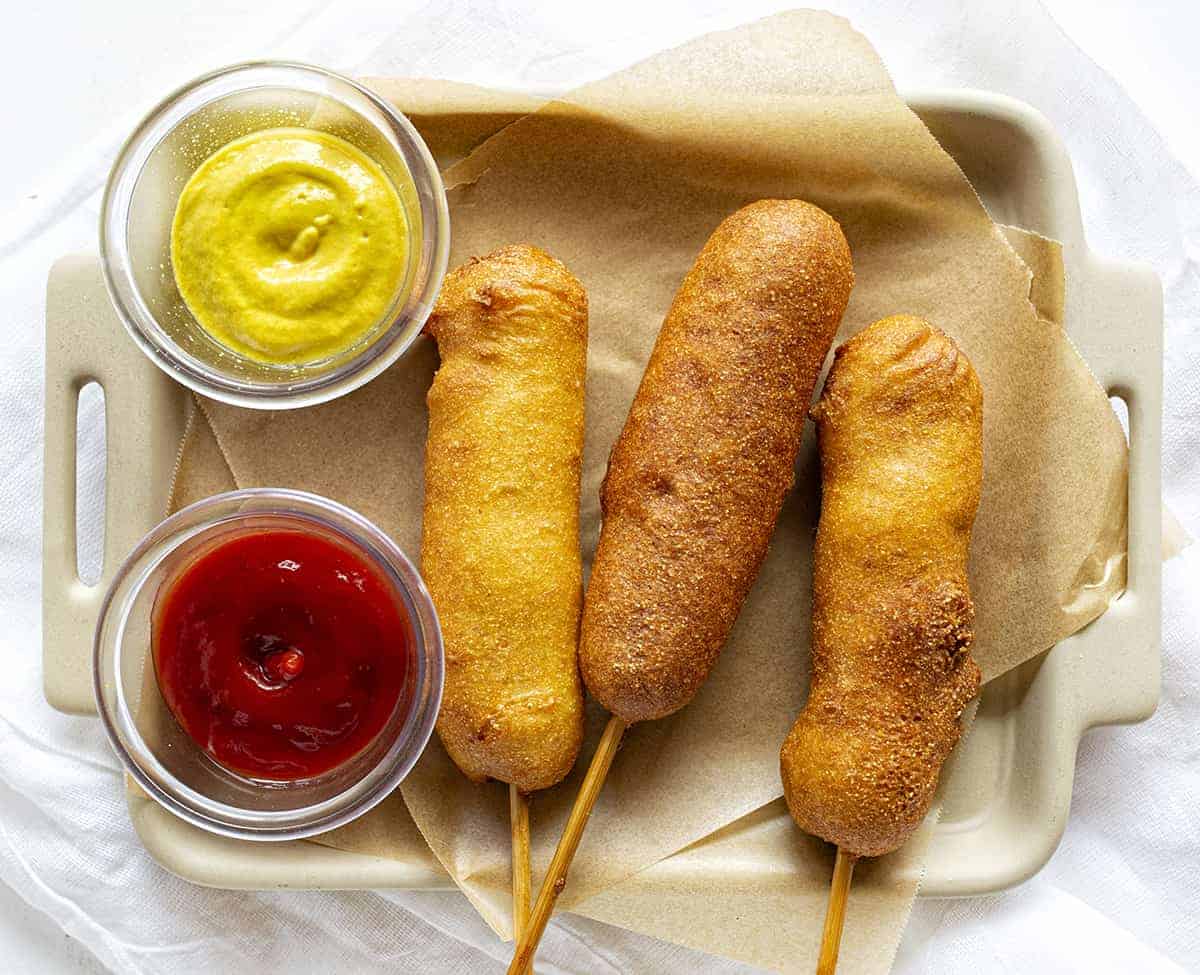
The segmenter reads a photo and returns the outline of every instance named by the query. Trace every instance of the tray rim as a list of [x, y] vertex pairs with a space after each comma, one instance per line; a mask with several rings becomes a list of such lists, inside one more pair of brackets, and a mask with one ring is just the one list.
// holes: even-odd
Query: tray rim
[[[1126, 397], [1143, 452], [1130, 457], [1130, 590], [1099, 621], [1042, 655], [1035, 682], [1061, 672], [1113, 680], [1113, 673], [1094, 674], [1088, 667], [1089, 644], [1100, 642], [1096, 632], [1109, 631], [1103, 639], [1136, 643], [1139, 653], [1126, 655], [1124, 695], [1101, 704], [1077, 693], [1070, 700], [1070, 733], [1057, 738], [1054, 761], [1070, 771], [1058, 778], [1051, 829], [1027, 832], [1025, 844], [1004, 869], [992, 869], [985, 878], [955, 876], [946, 838], [939, 838], [940, 857], [931, 854], [921, 896], [960, 896], [998, 891], [1027, 879], [1050, 858], [1066, 826], [1078, 738], [1092, 726], [1140, 721], [1152, 712], [1158, 696], [1159, 668], [1158, 605], [1162, 595], [1157, 559], [1151, 565], [1144, 550], [1134, 553], [1134, 493], [1138, 495], [1139, 526], [1153, 528], [1153, 547], [1157, 552], [1161, 502], [1158, 490], [1161, 413], [1161, 291], [1150, 271], [1100, 260], [1087, 251], [1070, 162], [1063, 145], [1045, 117], [1027, 104], [997, 93], [960, 89], [936, 89], [907, 92], [905, 98], [923, 117], [938, 111], [1006, 120], [1029, 136], [1049, 174], [1068, 192], [1053, 197], [1049, 226], [1033, 228], [1063, 241], [1065, 262], [1078, 264], [1080, 284], [1108, 283], [1099, 292], [1134, 319], [1148, 319], [1156, 327], [1123, 366], [1097, 371], [1101, 385]], [[178, 822], [146, 798], [129, 795], [132, 822], [148, 852], [167, 869], [192, 882], [212, 886], [260, 889], [303, 887], [326, 889], [368, 887], [443, 888], [454, 886], [430, 853], [428, 863], [411, 863], [365, 856], [307, 843], [302, 853], [303, 868], [285, 864], [284, 844], [239, 844], [239, 858], [246, 861], [241, 877], [231, 877], [217, 851], [174, 829]], [[47, 626], [43, 629], [47, 697], [54, 706], [77, 713], [87, 710], [87, 702], [57, 678], [53, 636], [64, 628]], [[51, 344], [47, 341], [47, 423], [54, 393], [61, 409], [63, 391], [76, 392], [91, 375], [78, 363], [67, 375], [51, 373]], [[52, 453], [48, 429], [46, 460], [46, 512], [67, 513], [57, 497], [51, 508], [52, 473], [61, 480], [64, 466], [73, 473], [74, 454], [67, 465], [59, 452]], [[61, 578], [65, 554], [47, 530], [44, 574]], [[152, 392], [161, 376], [147, 363], [147, 396], [134, 412], [161, 407], [166, 394]], [[1086, 286], [1068, 292], [1068, 325], [1086, 321], [1087, 307], [1074, 292], [1093, 290]], [[106, 530], [105, 566], [119, 562], [116, 533]], [[514, 93], [512, 119], [529, 110], [529, 96]], [[484, 115], [506, 118], [502, 103], [486, 105]], [[88, 593], [75, 592], [77, 610], [86, 615]], [[1070, 332], [1086, 353], [1089, 336]], [[74, 526], [73, 489], [68, 522]], [[146, 501], [131, 498], [128, 509]], [[1154, 633], [1144, 625], [1153, 615]], [[246, 845], [257, 852], [247, 858]]]

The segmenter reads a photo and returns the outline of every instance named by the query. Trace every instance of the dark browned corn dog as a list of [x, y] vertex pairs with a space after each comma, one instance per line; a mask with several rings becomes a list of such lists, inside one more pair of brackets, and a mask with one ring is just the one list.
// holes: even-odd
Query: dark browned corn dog
[[611, 712], [628, 723], [664, 717], [687, 704], [711, 671], [765, 555], [781, 504], [793, 481], [793, 470], [812, 390], [847, 303], [853, 280], [850, 251], [837, 223], [821, 209], [799, 200], [764, 200], [741, 208], [715, 230], [681, 285], [664, 322], [624, 428], [612, 452], [601, 495], [603, 526], [585, 602], [580, 651], [580, 666], [588, 689]]

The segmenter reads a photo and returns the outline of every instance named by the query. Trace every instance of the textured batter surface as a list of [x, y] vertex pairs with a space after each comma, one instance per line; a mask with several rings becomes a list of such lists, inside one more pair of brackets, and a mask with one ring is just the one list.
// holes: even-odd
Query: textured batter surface
[[720, 223], [684, 280], [665, 319], [623, 430], [613, 450], [601, 495], [603, 526], [586, 598], [579, 660], [587, 688], [608, 710], [629, 722], [660, 718], [688, 704], [710, 672], [762, 563], [783, 498], [790, 487], [804, 420], [816, 380], [848, 300], [853, 281], [850, 251], [837, 223], [821, 209], [798, 200], [765, 200], [746, 206]]
[[445, 694], [436, 729], [453, 760], [472, 779], [494, 778], [530, 792], [558, 783], [572, 768], [582, 739], [583, 703], [576, 654], [581, 595], [581, 563], [578, 522], [587, 338], [587, 299], [583, 287], [560, 262], [536, 248], [514, 244], [470, 262], [448, 275], [427, 329], [437, 341], [442, 362], [430, 389], [422, 557], [423, 574], [440, 617], [446, 652]]
[[840, 347], [814, 415], [818, 427], [823, 497], [814, 557], [812, 685], [808, 701], [782, 747], [781, 770], [788, 807], [801, 828], [858, 855], [877, 856], [899, 848], [928, 812], [943, 762], [960, 738], [960, 714], [979, 687], [979, 669], [971, 657], [973, 610], [967, 579], [967, 556], [982, 480], [982, 394], [973, 366], [950, 338], [918, 317], [898, 316], [878, 321]]

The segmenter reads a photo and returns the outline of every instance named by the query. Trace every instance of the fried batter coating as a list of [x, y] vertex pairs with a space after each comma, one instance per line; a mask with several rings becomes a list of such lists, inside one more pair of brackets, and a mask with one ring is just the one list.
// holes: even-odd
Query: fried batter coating
[[578, 525], [587, 337], [587, 301], [584, 289], [563, 264], [535, 247], [514, 244], [471, 261], [448, 275], [427, 329], [437, 341], [442, 362], [428, 394], [429, 426], [426, 454], [422, 569], [441, 622], [446, 658], [445, 691], [436, 729], [452, 759], [470, 779], [495, 778], [529, 792], [554, 785], [572, 769], [582, 740], [584, 710], [576, 653], [581, 597], [581, 562]]
[[628, 722], [657, 719], [688, 704], [713, 667], [764, 557], [784, 496], [791, 486], [804, 420], [818, 374], [845, 308], [854, 279], [849, 248], [838, 224], [821, 209], [798, 200], [763, 200], [738, 210], [718, 226], [682, 283], [663, 324], [623, 430], [613, 450], [601, 495], [603, 526], [585, 602], [580, 651], [580, 666], [588, 689], [609, 711]]
[[974, 612], [967, 580], [967, 557], [982, 480], [982, 393], [973, 365], [948, 336], [918, 317], [896, 316], [876, 322], [840, 347], [813, 416], [817, 423], [824, 494], [814, 555], [812, 681], [809, 699], [781, 749], [781, 771], [788, 806], [798, 826], [854, 854], [874, 857], [899, 848], [929, 811], [942, 765], [960, 737], [960, 714], [979, 689], [980, 671], [970, 655]]

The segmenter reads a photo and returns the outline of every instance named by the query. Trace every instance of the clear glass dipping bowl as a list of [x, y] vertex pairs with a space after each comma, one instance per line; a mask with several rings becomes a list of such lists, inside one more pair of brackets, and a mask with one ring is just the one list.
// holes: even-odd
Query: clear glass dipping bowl
[[[410, 122], [381, 98], [352, 80], [317, 67], [287, 62], [251, 62], [220, 69], [183, 86], [154, 108], [125, 143], [113, 166], [103, 198], [100, 229], [101, 262], [108, 290], [120, 318], [144, 352], [178, 382], [215, 399], [253, 408], [286, 409], [324, 402], [361, 386], [397, 360], [420, 334], [442, 282], [449, 249], [449, 218], [444, 188], [433, 155]], [[219, 147], [255, 131], [283, 126], [316, 129], [348, 140], [376, 162], [391, 179], [404, 206], [411, 241], [408, 266], [383, 317], [352, 347], [327, 359], [298, 366], [260, 363], [218, 344], [197, 322], [177, 290], [170, 257], [171, 227], [178, 198], [192, 173]]]
[[[333, 501], [307, 493], [275, 489], [248, 489], [218, 495], [193, 504], [163, 521], [142, 540], [115, 575], [101, 610], [94, 642], [94, 683], [98, 710], [112, 746], [137, 784], [167, 809], [203, 829], [240, 839], [287, 840], [314, 835], [345, 823], [367, 811], [393, 791], [418, 760], [432, 732], [441, 701], [444, 663], [441, 633], [432, 601], [414, 566], [392, 540], [362, 516]], [[210, 758], [178, 724], [159, 692], [151, 651], [152, 618], [157, 595], [202, 551], [218, 540], [238, 534], [273, 529], [296, 529], [330, 536], [374, 566], [389, 580], [410, 624], [411, 653], [405, 690], [379, 736], [359, 753], [325, 774], [287, 782], [252, 779], [226, 769]]]

